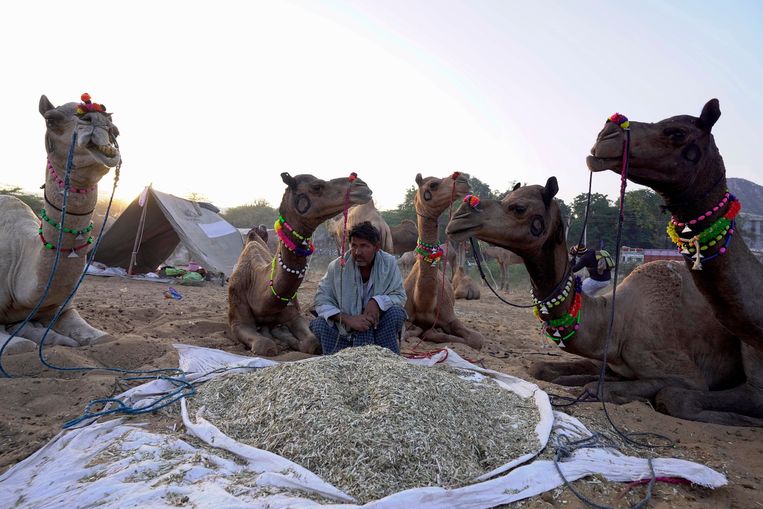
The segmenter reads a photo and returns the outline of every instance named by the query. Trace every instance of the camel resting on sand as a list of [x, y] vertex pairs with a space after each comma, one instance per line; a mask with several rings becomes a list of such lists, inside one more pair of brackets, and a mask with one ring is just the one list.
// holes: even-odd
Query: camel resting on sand
[[455, 299], [477, 300], [480, 299], [480, 290], [479, 286], [465, 271], [463, 266], [458, 266], [454, 275], [452, 283], [454, 290], [454, 295]]
[[348, 199], [352, 205], [369, 202], [372, 193], [365, 183], [354, 176], [325, 181], [310, 175], [291, 176], [283, 172], [282, 177], [287, 187], [279, 207], [279, 217], [276, 223], [276, 232], [280, 240], [275, 255], [259, 235], [252, 235], [241, 254], [229, 282], [229, 304], [228, 321], [231, 334], [258, 355], [271, 356], [279, 352], [276, 340], [289, 348], [312, 354], [320, 353], [320, 344], [309, 328], [307, 320], [302, 316], [296, 295], [306, 273], [309, 257], [313, 250], [310, 237], [319, 225], [342, 211]]
[[479, 332], [469, 329], [456, 317], [454, 309], [454, 296], [452, 286], [438, 266], [444, 252], [438, 240], [438, 217], [451, 205], [451, 200], [463, 198], [469, 190], [468, 176], [459, 173], [443, 179], [432, 177], [423, 178], [419, 173], [416, 177], [418, 189], [413, 202], [418, 216], [419, 245], [417, 249], [419, 257], [403, 283], [408, 297], [405, 308], [412, 326], [406, 333], [406, 337], [420, 337], [424, 340], [438, 342], [461, 342], [479, 351], [485, 341]]
[[[533, 366], [532, 373], [537, 378], [565, 385], [587, 385], [588, 390], [595, 393], [598, 368], [607, 335], [609, 311], [613, 304], [616, 313], [607, 361], [610, 374], [618, 379], [604, 383], [602, 398], [606, 401], [620, 403], [637, 400], [659, 399], [674, 388], [689, 389], [707, 394], [736, 386], [744, 381], [740, 340], [715, 319], [709, 306], [698, 291], [686, 267], [676, 262], [659, 261], [641, 265], [618, 285], [615, 304], [611, 295], [589, 297], [567, 285], [572, 279], [560, 209], [553, 199], [558, 189], [555, 177], [550, 177], [545, 187], [536, 185], [515, 189], [501, 201], [483, 200], [474, 208], [465, 203], [459, 209], [448, 226], [448, 235], [457, 238], [475, 237], [510, 250], [522, 257], [532, 280], [533, 293], [537, 298], [536, 311], [545, 324], [548, 337], [571, 353], [591, 360], [556, 363], [543, 362]], [[763, 426], [763, 407], [758, 399], [748, 401], [737, 401], [735, 410], [717, 411], [713, 408], [661, 407], [669, 414], [681, 418], [728, 425]]]
[[734, 411], [738, 404], [748, 408], [755, 401], [763, 409], [763, 320], [763, 264], [751, 253], [734, 221], [741, 204], [727, 191], [725, 166], [711, 131], [721, 114], [718, 99], [711, 99], [704, 106], [699, 116], [679, 115], [653, 123], [631, 121], [625, 126], [625, 117], [614, 114], [599, 134], [586, 163], [591, 171], [611, 170], [621, 174], [623, 144], [625, 133], [621, 126], [628, 127], [630, 139], [628, 179], [651, 188], [661, 196], [672, 216], [668, 225], [670, 234], [680, 247], [695, 284], [710, 306], [719, 322], [739, 337], [742, 344], [746, 384], [728, 391], [707, 394], [676, 389], [658, 404], [683, 407], [689, 411], [704, 408], [720, 412]]
[[[90, 101], [90, 95], [83, 94], [81, 103], [71, 102], [55, 108], [44, 94], [39, 101], [39, 111], [46, 121], [45, 145], [47, 152], [44, 191], [45, 205], [40, 218], [24, 203], [12, 196], [0, 196], [0, 345], [4, 345], [13, 332], [19, 332], [5, 348], [4, 353], [17, 353], [36, 349], [48, 325], [79, 279], [86, 263], [86, 255], [92, 245], [94, 225], [91, 220], [97, 199], [97, 182], [122, 160], [116, 142], [118, 132], [104, 106]], [[72, 346], [88, 345], [109, 340], [111, 336], [87, 324], [70, 302], [46, 338], [46, 344]], [[35, 316], [20, 331], [16, 330], [42, 297], [58, 251], [60, 251], [59, 263], [48, 295]], [[66, 216], [62, 219], [65, 174], [68, 154], [76, 130], [77, 135], [67, 201]], [[62, 229], [63, 233], [61, 243], [57, 243]]]

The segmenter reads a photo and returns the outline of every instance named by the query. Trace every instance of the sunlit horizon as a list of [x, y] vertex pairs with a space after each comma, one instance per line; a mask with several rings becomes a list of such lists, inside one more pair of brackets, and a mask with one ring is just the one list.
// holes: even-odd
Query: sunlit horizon
[[[62, 2], [45, 1], [6, 7], [0, 42], [9, 50], [4, 58], [8, 72], [1, 85], [7, 118], [0, 128], [5, 154], [0, 184], [37, 192], [45, 173], [44, 123], [36, 108], [43, 93], [56, 105], [76, 101], [85, 90], [114, 113], [124, 162], [115, 197], [129, 204], [146, 185], [183, 198], [194, 192], [223, 209], [264, 200], [277, 207], [284, 189], [280, 172], [335, 178], [356, 172], [371, 186], [378, 209], [392, 209], [401, 203], [416, 174], [446, 176], [455, 171], [467, 172], [497, 191], [505, 191], [513, 181], [542, 185], [552, 174], [559, 179], [559, 197], [568, 202], [588, 188], [585, 158], [607, 116], [617, 110], [634, 120], [655, 121], [678, 114], [698, 115], [707, 100], [718, 97], [723, 115], [713, 130], [729, 175], [761, 183], [761, 172], [757, 167], [757, 138], [763, 124], [763, 101], [760, 97], [763, 11], [756, 2], [669, 2], [646, 1], [636, 4], [548, 1], [392, 2], [291, 2], [238, 4], [225, 1], [213, 10], [204, 2], [134, 2], [122, 5], [80, 1], [76, 9]], [[593, 191], [617, 199], [620, 177], [609, 172], [593, 175]], [[99, 196], [110, 194], [112, 173], [100, 182]]]

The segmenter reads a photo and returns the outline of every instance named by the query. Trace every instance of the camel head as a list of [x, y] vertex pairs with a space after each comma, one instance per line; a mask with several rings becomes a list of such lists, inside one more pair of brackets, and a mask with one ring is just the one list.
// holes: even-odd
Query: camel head
[[262, 239], [267, 245], [268, 237], [268, 230], [266, 225], [260, 224], [259, 226], [255, 226], [250, 229], [247, 234], [247, 242], [249, 242], [258, 238]]
[[[715, 143], [711, 130], [721, 114], [718, 99], [711, 99], [704, 107], [699, 117], [684, 115], [675, 116], [655, 123], [630, 122], [630, 141], [628, 179], [636, 183], [650, 187], [663, 197], [668, 205], [695, 196], [707, 195], [726, 176], [723, 162]], [[609, 119], [598, 136], [587, 160], [588, 169], [595, 172], [609, 169], [620, 174], [622, 166], [624, 130]]]
[[469, 175], [457, 172], [450, 176], [445, 178], [430, 177], [424, 178], [418, 173], [415, 180], [418, 186], [418, 190], [415, 196], [414, 200], [415, 210], [419, 216], [437, 219], [441, 213], [447, 209], [454, 200], [460, 200], [469, 192], [470, 188], [468, 181]]
[[117, 127], [111, 121], [112, 114], [107, 112], [103, 105], [91, 102], [89, 94], [83, 94], [81, 103], [74, 102], [55, 107], [44, 94], [40, 97], [39, 110], [46, 122], [45, 144], [49, 161], [62, 177], [66, 167], [68, 155], [75, 131], [78, 137], [74, 148], [71, 180], [73, 185], [80, 188], [86, 188], [96, 184], [109, 170], [120, 162], [121, 158], [116, 139], [119, 134]]
[[558, 191], [557, 177], [550, 177], [545, 186], [535, 185], [522, 187], [518, 185], [501, 201], [489, 199], [481, 200], [476, 206], [463, 202], [447, 226], [446, 232], [452, 240], [459, 241], [474, 237], [484, 241], [510, 250], [524, 258], [535, 256], [544, 251], [554, 252], [558, 244], [562, 244], [562, 251], [566, 252], [563, 223], [559, 206], [553, 199]]
[[330, 180], [319, 179], [312, 175], [301, 175], [293, 176], [285, 172], [280, 175], [287, 187], [282, 199], [279, 209], [282, 216], [289, 222], [312, 232], [322, 223], [332, 218], [343, 211], [346, 206], [366, 203], [371, 200], [372, 192], [364, 182], [353, 174], [349, 177], [338, 178]]

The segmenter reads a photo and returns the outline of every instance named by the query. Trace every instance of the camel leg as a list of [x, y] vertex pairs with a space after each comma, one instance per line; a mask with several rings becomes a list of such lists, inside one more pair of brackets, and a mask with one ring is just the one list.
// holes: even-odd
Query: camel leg
[[721, 391], [710, 391], [694, 390], [677, 387], [666, 387], [656, 395], [656, 408], [660, 411], [672, 416], [688, 420], [735, 426], [748, 426], [763, 427], [763, 391], [749, 384], [744, 384], [735, 388]]
[[293, 336], [296, 343], [292, 348], [304, 353], [317, 355], [321, 354], [322, 350], [319, 340], [311, 330], [306, 320], [302, 316], [298, 316], [285, 324], [286, 328], [290, 331]]
[[[279, 352], [276, 344], [272, 339], [257, 331], [255, 324], [247, 324], [240, 323], [231, 325], [230, 329], [233, 337], [240, 341], [249, 349], [257, 355], [264, 356], [275, 356]], [[270, 334], [269, 329], [266, 334]]]
[[571, 386], [582, 386], [591, 382], [598, 381], [600, 366], [596, 363], [588, 359], [580, 359], [578, 360], [563, 362], [549, 362], [543, 361], [532, 364], [529, 369], [529, 373], [533, 378], [553, 383], [558, 385]]
[[404, 335], [404, 339], [406, 339], [414, 337], [418, 337], [423, 333], [423, 329], [420, 327], [414, 324], [410, 324], [410, 325], [405, 331]]
[[[686, 388], [687, 387], [695, 388], [694, 384], [688, 380], [656, 378], [650, 379], [630, 380], [605, 382], [601, 398], [603, 401], [618, 404], [624, 404], [633, 401], [646, 401], [654, 399], [659, 392], [669, 386]], [[598, 382], [593, 382], [586, 385], [586, 390], [592, 394], [597, 394]]]
[[507, 285], [507, 272], [506, 267], [503, 263], [499, 263], [500, 273], [501, 273], [500, 280], [500, 290], [502, 290], [506, 289]]
[[[2, 354], [16, 354], [37, 351], [38, 346], [35, 342], [23, 337], [15, 336], [5, 347]], [[10, 334], [6, 333], [4, 327], [0, 326], [0, 347], [6, 343], [10, 337]]]
[[73, 339], [59, 333], [52, 329], [45, 335], [47, 328], [48, 327], [37, 323], [28, 322], [19, 333], [25, 338], [34, 341], [38, 346], [44, 335], [45, 337], [45, 345], [48, 346], [58, 345], [70, 347], [79, 347], [80, 343]]
[[114, 340], [115, 338], [105, 332], [95, 328], [88, 324], [79, 314], [75, 308], [67, 308], [61, 315], [53, 328], [58, 332], [63, 335], [73, 339], [81, 346], [96, 344]]
[[448, 339], [444, 341], [452, 341], [464, 343], [472, 348], [480, 351], [484, 343], [484, 338], [479, 332], [469, 329], [458, 319], [454, 319], [449, 323], [442, 326], [443, 331], [452, 338], [454, 337], [458, 339]]

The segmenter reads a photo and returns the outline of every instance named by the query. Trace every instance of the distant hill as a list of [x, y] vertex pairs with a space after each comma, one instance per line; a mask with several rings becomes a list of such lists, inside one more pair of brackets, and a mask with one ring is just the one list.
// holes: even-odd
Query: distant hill
[[763, 186], [757, 184], [742, 178], [727, 178], [728, 189], [739, 199], [742, 204], [742, 213], [754, 214], [763, 216]]

